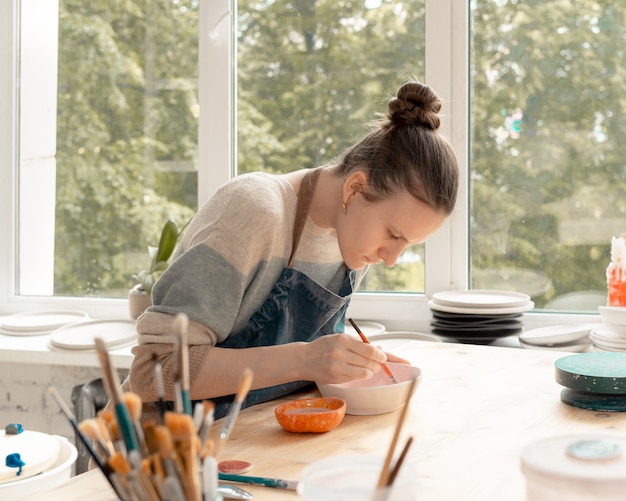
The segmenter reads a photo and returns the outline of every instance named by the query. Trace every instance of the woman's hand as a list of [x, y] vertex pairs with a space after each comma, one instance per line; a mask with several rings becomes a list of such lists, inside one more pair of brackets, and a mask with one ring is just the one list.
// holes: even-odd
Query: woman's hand
[[[387, 362], [400, 363], [405, 364], [409, 364], [410, 366], [410, 361], [407, 360], [403, 358], [393, 354], [394, 353], [385, 352], [385, 353], [387, 357]], [[379, 348], [382, 350], [381, 346]]]
[[381, 369], [381, 363], [387, 361], [387, 356], [381, 349], [358, 339], [348, 334], [331, 334], [322, 336], [303, 347], [301, 360], [305, 379], [326, 384], [336, 384], [356, 380], [368, 378]]

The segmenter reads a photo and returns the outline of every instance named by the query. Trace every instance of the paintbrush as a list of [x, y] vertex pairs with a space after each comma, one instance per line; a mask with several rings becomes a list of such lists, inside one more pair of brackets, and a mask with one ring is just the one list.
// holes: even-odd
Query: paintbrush
[[96, 418], [89, 418], [80, 422], [78, 426], [81, 432], [93, 442], [97, 444], [101, 452], [101, 455], [107, 458], [115, 454], [115, 450], [110, 438], [104, 435], [103, 430], [105, 427], [101, 426], [99, 422]]
[[108, 394], [113, 402], [118, 426], [128, 453], [135, 451], [139, 452], [139, 444], [130, 416], [128, 409], [124, 401], [120, 387], [118, 374], [111, 364], [109, 355], [104, 341], [100, 338], [95, 338], [94, 340], [98, 356], [103, 372], [103, 380]]
[[168, 428], [164, 425], [155, 426], [154, 432], [165, 476], [163, 483], [163, 488], [168, 494], [170, 500], [175, 501], [184, 500], [184, 492], [181, 484], [180, 469], [176, 456], [171, 434]]
[[249, 391], [252, 382], [253, 374], [252, 369], [246, 368], [243, 373], [239, 385], [238, 390], [225, 418], [224, 424], [221, 430], [218, 441], [215, 448], [215, 456], [218, 457], [225, 444], [229, 437], [242, 405]]
[[74, 416], [69, 408], [60, 396], [54, 387], [50, 386], [48, 390], [55, 400], [68, 420], [76, 435], [79, 439], [92, 458], [97, 467], [100, 469], [116, 494], [122, 500], [127, 499], [127, 498], [124, 492], [123, 494], [111, 476], [111, 472], [106, 468], [101, 459], [94, 450], [91, 442], [81, 431]]
[[201, 501], [202, 493], [199, 483], [200, 479], [199, 474], [198, 454], [199, 452], [198, 440], [194, 428], [192, 415], [168, 412], [165, 415], [166, 425], [170, 432], [172, 440], [175, 446], [181, 467], [181, 481], [186, 497], [187, 501]]
[[411, 435], [407, 440], [400, 455], [397, 460], [392, 469], [389, 475], [387, 482], [387, 486], [391, 486], [395, 480], [403, 463], [406, 458], [406, 456], [411, 445], [413, 440]]
[[243, 475], [219, 473], [218, 476], [219, 480], [224, 481], [243, 483], [287, 490], [297, 490], [298, 481], [278, 479]]
[[388, 481], [390, 473], [389, 469], [394, 452], [405, 418], [408, 412], [410, 400], [417, 382], [417, 378], [413, 378], [409, 386], [406, 401], [400, 412], [399, 418], [396, 424], [395, 430], [378, 481], [376, 489], [378, 490], [383, 488], [388, 485]]
[[214, 408], [215, 404], [211, 401], [202, 401], [204, 415], [203, 416], [202, 421], [197, 433], [200, 439], [201, 444], [205, 444], [209, 433], [214, 421]]
[[178, 371], [176, 385], [177, 389], [176, 396], [176, 411], [190, 415], [192, 414], [192, 408], [189, 390], [189, 370], [188, 347], [188, 317], [185, 313], [180, 313], [175, 316], [172, 326], [175, 338], [175, 349], [177, 364], [178, 362], [177, 371]]
[[123, 395], [123, 399], [125, 404], [128, 409], [130, 418], [136, 435], [142, 458], [148, 458], [148, 449], [145, 440], [143, 429], [140, 421], [142, 410], [142, 402], [140, 397], [136, 393], [130, 392], [125, 392]]
[[[349, 321], [360, 337], [362, 341], [368, 344], [371, 344], [367, 337], [364, 334], [355, 322], [350, 317]], [[395, 384], [399, 383], [398, 382], [393, 373], [386, 363], [381, 363], [382, 368], [386, 374], [391, 380]]]
[[154, 376], [155, 386], [157, 397], [157, 402], [158, 420], [159, 424], [164, 424], [163, 417], [166, 410], [164, 384], [162, 370], [162, 366], [158, 359], [156, 354], [153, 354], [152, 357], [154, 372]]

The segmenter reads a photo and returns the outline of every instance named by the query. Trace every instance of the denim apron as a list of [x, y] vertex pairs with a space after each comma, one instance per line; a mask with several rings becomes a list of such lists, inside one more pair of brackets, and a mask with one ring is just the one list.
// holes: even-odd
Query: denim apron
[[[322, 286], [305, 274], [292, 268], [294, 257], [308, 214], [310, 205], [321, 169], [312, 169], [304, 176], [298, 195], [298, 202], [293, 230], [293, 241], [290, 259], [266, 300], [252, 316], [246, 326], [215, 346], [227, 348], [243, 348], [284, 344], [294, 342], [310, 342], [325, 334], [344, 331], [345, 314], [353, 289], [356, 273], [351, 270], [347, 272], [339, 291], [335, 293]], [[311, 381], [295, 381], [279, 385], [250, 391], [242, 406], [244, 408], [281, 397], [309, 385]], [[213, 398], [215, 418], [218, 419], [226, 414], [235, 395]]]

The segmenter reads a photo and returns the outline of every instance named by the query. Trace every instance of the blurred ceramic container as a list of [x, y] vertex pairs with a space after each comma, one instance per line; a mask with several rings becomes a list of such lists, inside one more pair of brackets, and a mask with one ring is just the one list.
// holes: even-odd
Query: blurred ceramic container
[[625, 500], [626, 484], [626, 438], [622, 436], [596, 435], [570, 435], [553, 437], [531, 444], [522, 451], [521, 468], [527, 480], [527, 501], [621, 501]]
[[421, 380], [421, 370], [417, 367], [406, 364], [388, 362], [387, 364], [398, 381], [397, 385], [392, 382], [382, 369], [375, 373], [371, 378], [340, 384], [325, 384], [317, 383], [317, 387], [324, 397], [334, 397], [343, 399], [347, 405], [346, 413], [353, 415], [372, 415], [392, 412], [399, 408], [406, 402], [411, 382], [415, 377], [418, 383], [413, 387], [414, 392]]
[[45, 497], [45, 493], [69, 480], [72, 472], [72, 466], [75, 462], [77, 458], [77, 448], [65, 438], [58, 436], [53, 436], [59, 443], [59, 449], [57, 460], [45, 471], [37, 475], [14, 481], [0, 484], [0, 499], [5, 500], [11, 500], [20, 499], [34, 494], [41, 493], [43, 500]]
[[347, 501], [364, 500], [375, 501], [413, 501], [417, 499], [419, 483], [418, 473], [413, 463], [409, 460], [405, 460], [399, 470], [398, 475], [391, 487], [383, 489], [375, 494], [375, 490], [384, 460], [383, 456], [371, 455], [345, 455], [326, 458], [312, 463], [303, 470], [298, 487], [298, 494], [306, 501]]

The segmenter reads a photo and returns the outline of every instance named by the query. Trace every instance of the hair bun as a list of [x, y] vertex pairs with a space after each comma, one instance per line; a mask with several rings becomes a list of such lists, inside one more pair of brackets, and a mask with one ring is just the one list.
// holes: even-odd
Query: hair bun
[[440, 119], [438, 113], [441, 108], [441, 101], [437, 95], [426, 85], [419, 82], [408, 82], [401, 87], [397, 92], [397, 96], [389, 100], [388, 105], [388, 117], [391, 122], [400, 125], [418, 125], [433, 130], [437, 130], [440, 125]]

